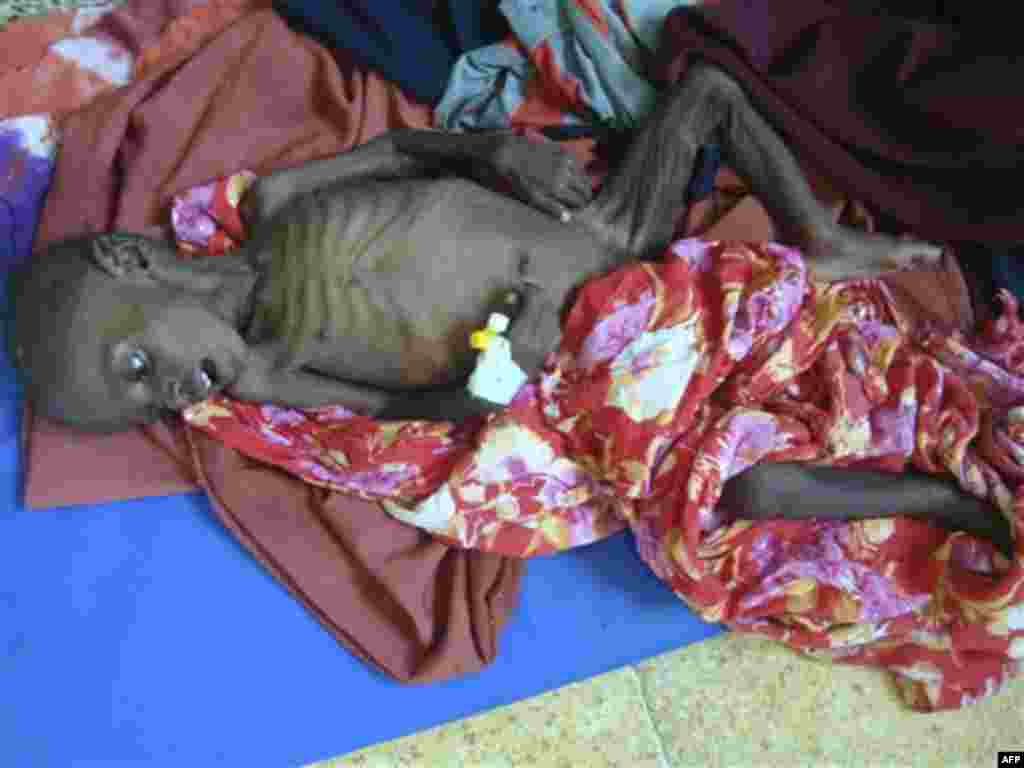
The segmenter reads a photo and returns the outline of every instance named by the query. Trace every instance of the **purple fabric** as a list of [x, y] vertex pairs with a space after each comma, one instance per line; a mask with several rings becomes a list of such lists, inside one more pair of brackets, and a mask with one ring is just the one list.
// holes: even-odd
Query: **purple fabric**
[[57, 144], [51, 123], [46, 116], [26, 116], [0, 121], [0, 270], [5, 271], [25, 260], [31, 251], [39, 213], [52, 176]]

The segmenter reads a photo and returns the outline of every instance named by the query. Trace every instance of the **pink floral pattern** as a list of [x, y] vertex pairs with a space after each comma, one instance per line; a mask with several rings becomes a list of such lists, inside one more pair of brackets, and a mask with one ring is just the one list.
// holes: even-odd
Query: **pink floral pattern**
[[[393, 515], [462, 546], [525, 557], [581, 546], [629, 527], [646, 564], [701, 617], [848, 663], [879, 665], [894, 672], [910, 705], [925, 710], [960, 707], [994, 692], [1024, 661], [1024, 494], [1024, 382], [1019, 365], [1024, 334], [1015, 303], [1006, 296], [1004, 317], [976, 339], [939, 332], [902, 313], [883, 283], [867, 280], [818, 286], [810, 281], [799, 253], [779, 245], [689, 241], [677, 243], [660, 263], [628, 266], [586, 284], [564, 323], [562, 343], [536, 381], [526, 386], [505, 412], [459, 427], [421, 422], [378, 423], [340, 407], [303, 411], [215, 398], [186, 411], [185, 420], [257, 460], [269, 462], [315, 485], [381, 501]], [[724, 481], [761, 461], [800, 461], [898, 471], [907, 467], [950, 476], [963, 488], [989, 500], [1015, 523], [1014, 556], [1009, 560], [983, 541], [904, 518], [847, 523], [739, 520], [718, 502]]]

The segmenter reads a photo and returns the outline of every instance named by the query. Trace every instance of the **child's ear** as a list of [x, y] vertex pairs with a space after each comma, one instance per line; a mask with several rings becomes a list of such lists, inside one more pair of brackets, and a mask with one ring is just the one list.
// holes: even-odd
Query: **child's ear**
[[131, 283], [152, 285], [160, 282], [159, 275], [163, 260], [166, 258], [162, 251], [146, 238], [137, 235], [125, 233], [114, 233], [96, 236], [93, 240], [89, 255], [92, 262], [108, 275], [118, 280]]
[[239, 269], [225, 260], [225, 268], [220, 268], [219, 259], [213, 259], [212, 264], [207, 260], [182, 261], [177, 258], [172, 246], [163, 241], [129, 233], [114, 233], [94, 237], [90, 241], [89, 257], [91, 262], [109, 276], [121, 282], [139, 285], [171, 287], [201, 294], [214, 292], [222, 285], [224, 272]]

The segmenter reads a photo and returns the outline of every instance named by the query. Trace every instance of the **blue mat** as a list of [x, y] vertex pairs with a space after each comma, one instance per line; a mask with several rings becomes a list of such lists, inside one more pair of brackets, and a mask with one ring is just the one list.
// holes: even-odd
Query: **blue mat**
[[341, 647], [223, 530], [201, 494], [46, 511], [27, 511], [21, 505], [17, 442], [18, 394], [7, 359], [0, 364], [0, 764], [11, 768], [150, 765], [196, 768], [212, 765], [283, 768], [334, 756], [512, 702], [718, 634], [722, 628], [702, 623], [649, 572], [626, 535], [587, 548], [533, 561], [527, 567], [521, 603], [501, 637], [497, 662], [479, 674], [450, 682], [414, 687], [399, 685], [360, 662]]

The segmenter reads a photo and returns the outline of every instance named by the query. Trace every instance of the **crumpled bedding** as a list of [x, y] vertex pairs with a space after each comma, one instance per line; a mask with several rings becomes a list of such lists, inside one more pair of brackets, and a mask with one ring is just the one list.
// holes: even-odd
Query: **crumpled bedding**
[[503, 41], [465, 53], [455, 62], [443, 97], [435, 110], [435, 125], [448, 130], [469, 130], [535, 126], [601, 124], [616, 129], [631, 129], [654, 107], [658, 89], [649, 81], [648, 62], [656, 48], [662, 23], [672, 9], [694, 4], [696, 0], [539, 0], [503, 0], [499, 5], [512, 30]]
[[442, 97], [453, 63], [460, 54], [500, 39], [508, 31], [504, 20], [496, 10], [497, 0], [349, 0], [343, 3], [332, 0], [276, 0], [273, 7], [293, 28], [317, 40], [330, 50], [343, 51], [357, 64], [378, 73], [422, 104], [434, 107]]
[[252, 7], [259, 5], [259, 0], [172, 0], [156, 5], [138, 0], [126, 3], [99, 0], [72, 11], [55, 11], [44, 16], [18, 19], [0, 28], [0, 50], [5, 51], [0, 67], [0, 271], [20, 263], [30, 253], [40, 209], [53, 172], [62, 117], [110, 90], [130, 82], [171, 57], [194, 50]]
[[59, 141], [60, 117], [105, 92], [130, 80], [133, 63], [132, 53], [123, 42], [106, 33], [102, 21], [113, 9], [114, 3], [98, 3], [93, 6], [73, 11], [57, 12], [38, 18], [18, 19], [0, 28], [0, 48], [4, 53], [0, 66], [0, 270], [5, 270], [21, 262], [30, 253], [40, 208], [50, 182]]
[[[281, 468], [310, 484], [382, 502], [395, 517], [463, 547], [526, 558], [592, 543], [628, 527], [652, 570], [706, 620], [779, 639], [798, 649], [893, 671], [910, 706], [930, 710], [957, 707], [992, 693], [1021, 669], [1024, 640], [1024, 499], [1017, 490], [1024, 471], [1024, 330], [1014, 298], [1004, 294], [1005, 313], [975, 339], [932, 320], [879, 279], [815, 285], [798, 252], [782, 245], [692, 240], [677, 241], [660, 263], [628, 266], [586, 284], [566, 319], [563, 341], [539, 378], [524, 387], [505, 413], [458, 426], [425, 422], [379, 423], [341, 407], [301, 410], [214, 398], [185, 411], [186, 423], [252, 458]], [[1009, 561], [987, 542], [904, 518], [847, 523], [742, 521], [718, 502], [725, 481], [760, 461], [795, 461], [896, 471], [909, 467], [954, 477], [963, 489], [988, 500], [1016, 522], [1015, 557]], [[239, 232], [228, 210], [245, 176], [204, 186], [175, 200], [176, 221], [197, 221], [203, 211]], [[202, 229], [180, 225], [177, 232], [192, 247], [202, 244]]]
[[[38, 18], [16, 19], [0, 29], [0, 49], [5, 53], [0, 65], [0, 118], [37, 114], [53, 115], [55, 119], [87, 103], [103, 92], [129, 82], [135, 57], [126, 40], [111, 33], [108, 21], [113, 12], [113, 2], [71, 12], [58, 12]], [[131, 14], [131, 8], [117, 10], [122, 16]]]

